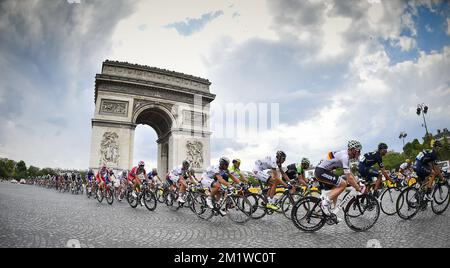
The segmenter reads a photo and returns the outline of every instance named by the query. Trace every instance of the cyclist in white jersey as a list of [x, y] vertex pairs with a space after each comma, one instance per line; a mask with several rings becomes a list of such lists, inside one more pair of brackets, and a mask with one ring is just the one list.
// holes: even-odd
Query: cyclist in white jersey
[[[348, 184], [355, 188], [359, 193], [364, 193], [365, 187], [360, 185], [351, 172], [349, 165], [350, 159], [358, 159], [361, 152], [362, 146], [360, 142], [356, 141], [350, 141], [348, 144], [348, 149], [337, 152], [329, 152], [326, 158], [320, 162], [315, 171], [315, 177], [322, 185], [327, 190], [331, 190], [328, 195], [323, 197], [321, 207], [325, 214], [330, 215], [331, 213], [331, 201], [336, 205], [339, 195], [344, 192]], [[344, 171], [345, 176], [340, 177], [333, 172], [337, 169], [341, 167]]]
[[266, 205], [267, 208], [274, 210], [278, 210], [279, 208], [275, 203], [274, 197], [276, 193], [276, 189], [278, 185], [282, 185], [290, 190], [293, 186], [289, 185], [281, 179], [281, 175], [287, 181], [289, 181], [289, 178], [286, 174], [281, 165], [286, 161], [286, 154], [282, 151], [278, 151], [275, 159], [269, 156], [261, 160], [255, 161], [255, 166], [253, 170], [256, 178], [262, 182], [267, 184], [271, 187], [268, 193], [268, 202]]
[[[220, 199], [219, 190], [222, 185], [228, 187], [232, 187], [228, 180], [231, 179], [235, 184], [240, 184], [241, 182], [235, 175], [231, 174], [228, 169], [229, 167], [230, 161], [227, 157], [222, 157], [219, 162], [219, 165], [216, 165], [209, 168], [203, 173], [201, 182], [204, 187], [210, 188], [211, 192], [207, 199], [207, 205], [211, 208], [213, 208], [213, 204], [212, 200], [213, 196], [216, 200], [216, 201]], [[224, 216], [226, 213], [224, 210], [219, 212]]]
[[401, 178], [404, 179], [409, 179], [412, 175], [413, 171], [414, 173], [412, 162], [410, 159], [408, 159], [401, 165], [400, 166], [399, 171], [399, 175], [401, 175]]
[[175, 168], [171, 171], [169, 172], [168, 177], [169, 181], [174, 184], [178, 189], [179, 187], [179, 197], [177, 201], [177, 202], [184, 203], [186, 202], [184, 198], [186, 192], [187, 186], [186, 179], [188, 179], [193, 183], [195, 183], [195, 181], [192, 177], [189, 171], [190, 165], [191, 164], [187, 161], [183, 161], [183, 162], [182, 166]]

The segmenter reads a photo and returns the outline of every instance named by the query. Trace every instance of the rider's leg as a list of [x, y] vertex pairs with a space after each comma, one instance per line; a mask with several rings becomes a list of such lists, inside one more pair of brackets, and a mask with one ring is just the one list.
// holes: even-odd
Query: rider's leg
[[348, 184], [347, 183], [345, 180], [341, 180], [339, 184], [333, 189], [332, 189], [328, 195], [328, 197], [333, 203], [335, 205], [337, 204], [337, 200], [340, 195], [344, 192]]
[[215, 199], [217, 202], [220, 198], [219, 191], [221, 184], [217, 182], [214, 182], [211, 186], [211, 191], [210, 196], [211, 198], [215, 198]]
[[180, 186], [180, 193], [184, 194], [186, 192], [187, 186], [186, 182], [184, 178], [180, 178], [179, 182]]
[[276, 193], [277, 183], [276, 179], [274, 178], [269, 178], [269, 180], [267, 182], [268, 185], [270, 185], [270, 189], [268, 193], [269, 202], [271, 200], [272, 200]]
[[140, 179], [135, 178], [137, 179], [135, 179], [136, 183], [136, 188], [138, 193], [140, 193], [141, 189], [141, 183]]
[[382, 176], [381, 172], [378, 176], [374, 189], [376, 191], [377, 191], [381, 188], [382, 180]]
[[433, 170], [431, 173], [430, 177], [429, 177], [427, 182], [426, 185], [428, 190], [431, 190], [433, 185], [433, 183], [438, 174]]
[[184, 178], [180, 178], [179, 181], [179, 194], [180, 192], [178, 202], [183, 202], [181, 203], [185, 202], [184, 198], [184, 194], [185, 196], [187, 186], [185, 181]]

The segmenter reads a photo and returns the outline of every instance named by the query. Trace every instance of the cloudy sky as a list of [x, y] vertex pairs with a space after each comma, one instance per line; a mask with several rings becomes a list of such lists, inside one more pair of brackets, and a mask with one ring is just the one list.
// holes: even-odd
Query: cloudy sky
[[[422, 137], [425, 131], [415, 111], [419, 102], [430, 105], [427, 121], [430, 131], [450, 127], [450, 5], [448, 1], [426, 0], [409, 1], [351, 0], [228, 0], [224, 1], [190, 0], [0, 0], [0, 157], [6, 157], [42, 167], [88, 168], [93, 109], [95, 74], [100, 72], [104, 59], [118, 60], [163, 68], [208, 78], [212, 83], [211, 90], [218, 96], [213, 106], [222, 107], [228, 103], [279, 103], [280, 115], [278, 127], [259, 132], [257, 141], [244, 137], [224, 139], [215, 134], [212, 140], [212, 161], [223, 155], [242, 158], [245, 168], [251, 168], [255, 159], [271, 154], [278, 149], [287, 150], [289, 163], [306, 156], [317, 162], [329, 150], [343, 149], [348, 139], [360, 139], [366, 151], [373, 150], [380, 141], [387, 142], [393, 150], [401, 151], [402, 144], [398, 137], [401, 130], [408, 133], [408, 140]], [[156, 134], [150, 127], [139, 126], [136, 132], [135, 158], [154, 163], [156, 156]]]

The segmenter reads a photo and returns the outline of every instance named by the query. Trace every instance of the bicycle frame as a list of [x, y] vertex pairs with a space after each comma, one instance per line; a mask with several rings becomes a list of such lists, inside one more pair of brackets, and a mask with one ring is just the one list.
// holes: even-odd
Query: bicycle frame
[[[346, 208], [345, 206], [347, 205], [349, 201], [358, 196], [357, 190], [350, 186], [345, 189], [345, 194], [343, 199], [338, 203], [333, 211], [332, 210], [333, 214], [337, 214], [340, 210], [344, 211]], [[332, 190], [328, 191], [322, 191], [322, 193], [321, 197], [328, 196], [328, 195], [331, 191]]]

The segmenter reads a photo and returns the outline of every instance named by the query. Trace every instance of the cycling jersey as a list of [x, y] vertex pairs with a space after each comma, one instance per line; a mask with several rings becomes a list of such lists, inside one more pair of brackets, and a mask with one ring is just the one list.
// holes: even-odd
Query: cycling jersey
[[378, 151], [376, 152], [374, 152], [368, 153], [363, 156], [361, 156], [359, 161], [366, 167], [371, 167], [375, 165], [376, 164], [378, 164], [380, 168], [384, 168], [384, 165], [382, 159], [381, 153]]
[[437, 152], [433, 150], [428, 149], [424, 149], [416, 158], [416, 166], [422, 166], [427, 165], [425, 166], [430, 166], [431, 163], [437, 164], [438, 159]]
[[291, 180], [295, 180], [297, 179], [299, 175], [304, 175], [304, 171], [305, 172], [301, 164], [292, 164], [287, 166], [287, 170], [286, 174]]
[[187, 172], [188, 171], [182, 168], [184, 167], [180, 166], [176, 168], [171, 171], [170, 170], [170, 174], [171, 174], [178, 177], [182, 176], [186, 176]]
[[104, 181], [102, 182], [107, 182], [108, 173], [109, 173], [107, 169], [103, 170], [101, 170], [97, 173], [96, 178], [98, 182]]
[[228, 180], [229, 178], [229, 172], [226, 170], [221, 170], [219, 165], [216, 165], [209, 168], [204, 172], [202, 177], [205, 178], [212, 180], [217, 180], [217, 175], [221, 175], [224, 180]]
[[349, 158], [348, 151], [346, 150], [341, 150], [343, 151], [335, 152], [329, 152], [326, 157], [325, 159], [321, 160], [321, 161], [318, 166], [320, 168], [330, 171], [334, 170], [338, 168], [343, 168], [345, 174], [347, 174], [351, 173], [349, 165]]
[[170, 181], [174, 183], [177, 183], [180, 177], [180, 176], [187, 177], [187, 170], [183, 169], [183, 166], [179, 166], [171, 171], [170, 172], [168, 176]]
[[139, 175], [141, 175], [145, 176], [146, 172], [144, 168], [140, 169], [139, 168], [137, 165], [136, 167], [135, 167], [129, 172], [128, 176], [128, 180], [132, 181], [133, 180], [137, 178], [138, 178]]
[[156, 172], [151, 171], [151, 172], [147, 174], [148, 179], [153, 180], [155, 176], [158, 176], [158, 173]]
[[87, 177], [89, 181], [93, 181], [91, 180], [95, 177], [94, 173], [90, 172], [88, 174], [87, 172]]
[[230, 178], [228, 170], [221, 170], [219, 165], [209, 167], [202, 175], [202, 179], [201, 182], [204, 187], [210, 187], [219, 180], [217, 180], [217, 175], [220, 175], [226, 182]]
[[235, 168], [235, 166], [233, 165], [229, 167], [229, 173], [235, 176], [236, 177], [241, 177], [242, 175], [241, 170], [239, 168]]
[[269, 156], [261, 160], [256, 161], [254, 171], [262, 171], [272, 169], [277, 169], [278, 165], [276, 160]]
[[427, 177], [431, 175], [431, 165], [432, 163], [437, 164], [438, 159], [436, 151], [428, 149], [424, 149], [416, 158], [416, 161], [414, 169], [417, 175], [420, 182], [423, 182]]
[[409, 163], [404, 163], [400, 165], [400, 169], [404, 171], [408, 170], [408, 169], [412, 167], [407, 164]]
[[384, 165], [382, 161], [382, 157], [380, 152], [378, 151], [374, 152], [368, 153], [363, 156], [360, 157], [358, 168], [360, 174], [362, 178], [363, 178], [368, 182], [372, 182], [371, 180], [374, 178], [378, 178], [380, 175], [379, 171], [373, 168], [374, 164], [378, 164], [380, 168], [384, 168]]

